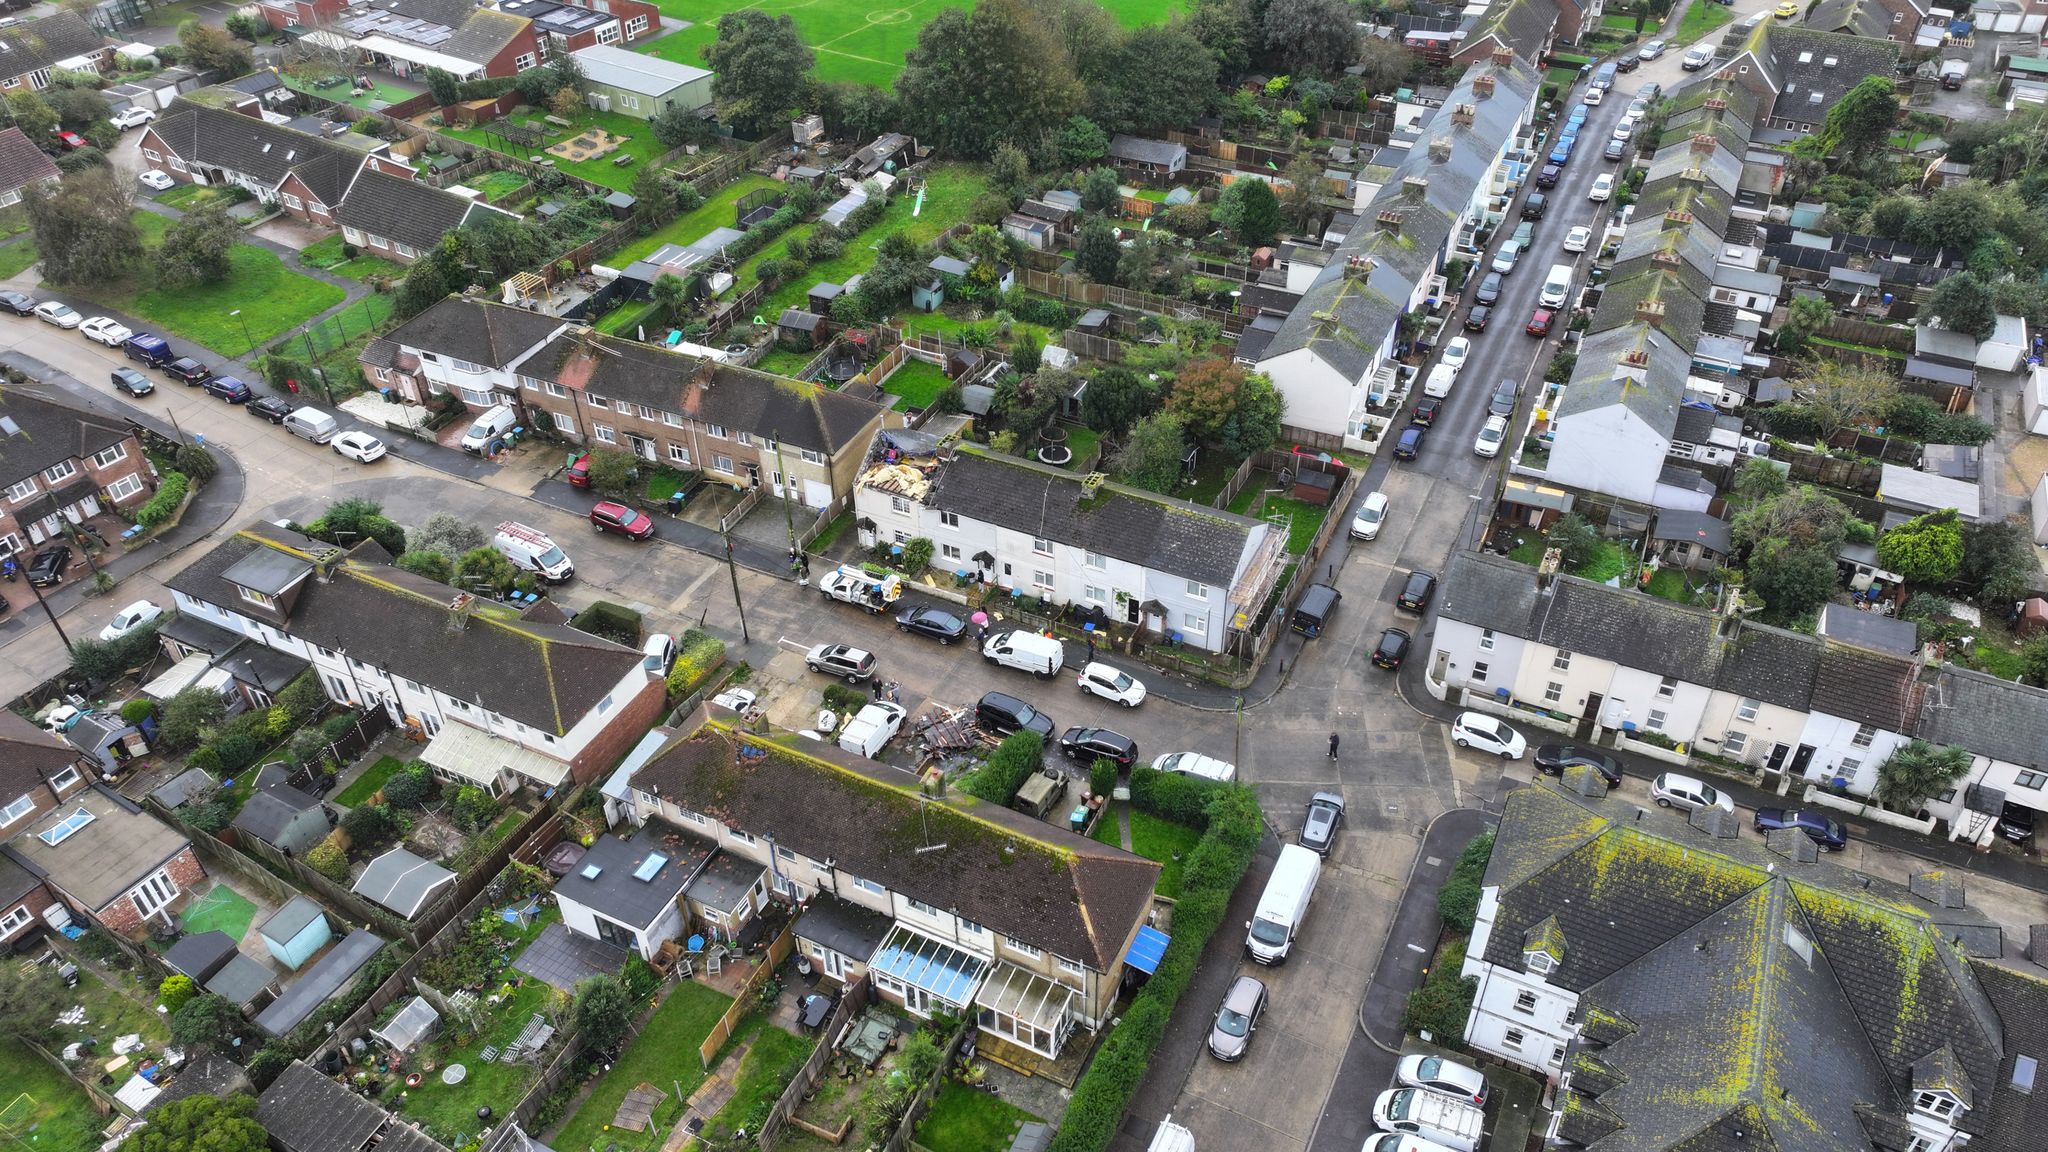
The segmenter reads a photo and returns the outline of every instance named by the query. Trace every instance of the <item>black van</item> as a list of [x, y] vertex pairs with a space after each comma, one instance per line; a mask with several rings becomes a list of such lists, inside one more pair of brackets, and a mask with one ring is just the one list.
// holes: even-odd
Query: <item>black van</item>
[[1341, 598], [1341, 594], [1329, 585], [1317, 583], [1309, 586], [1294, 609], [1290, 623], [1293, 630], [1311, 638], [1318, 637], [1327, 625]]
[[1020, 699], [1000, 692], [989, 692], [979, 701], [976, 712], [976, 723], [985, 730], [1003, 738], [1025, 729], [1039, 733], [1050, 744], [1055, 727], [1051, 718]]

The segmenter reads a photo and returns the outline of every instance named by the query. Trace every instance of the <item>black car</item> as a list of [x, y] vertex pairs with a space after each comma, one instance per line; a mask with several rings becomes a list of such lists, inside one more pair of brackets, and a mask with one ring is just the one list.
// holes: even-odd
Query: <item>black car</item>
[[68, 545], [58, 544], [46, 548], [36, 553], [28, 569], [28, 579], [30, 584], [37, 587], [45, 587], [59, 584], [72, 559], [72, 550]]
[[110, 375], [113, 386], [133, 396], [143, 396], [154, 392], [154, 385], [140, 373], [128, 368], [114, 368]]
[[1108, 729], [1078, 726], [1069, 728], [1060, 738], [1060, 748], [1068, 758], [1078, 763], [1089, 764], [1098, 759], [1110, 759], [1121, 769], [1129, 768], [1137, 759], [1138, 751], [1136, 743], [1127, 737]]
[[1021, 699], [998, 692], [989, 692], [980, 699], [976, 711], [976, 722], [979, 727], [999, 737], [1006, 737], [1022, 730], [1036, 731], [1042, 738], [1050, 740], [1054, 727], [1052, 719]]
[[0, 292], [0, 307], [19, 316], [32, 316], [37, 301], [27, 295], [18, 291], [6, 290]]
[[198, 386], [212, 376], [211, 371], [206, 366], [189, 357], [180, 357], [163, 366], [162, 370], [167, 376], [183, 382], [188, 386]]
[[1530, 194], [1524, 203], [1520, 211], [1520, 217], [1525, 220], [1537, 220], [1541, 218], [1547, 209], [1547, 197], [1539, 192]]
[[1603, 156], [1608, 160], [1621, 160], [1625, 154], [1628, 146], [1628, 142], [1618, 139], [1610, 139], [1603, 151]]
[[1432, 397], [1425, 397], [1418, 400], [1410, 423], [1425, 427], [1433, 426], [1434, 422], [1441, 411], [1444, 402], [1442, 398]]
[[231, 376], [215, 376], [207, 379], [201, 386], [206, 392], [231, 404], [246, 403], [254, 398], [253, 390], [245, 383]]
[[1497, 386], [1495, 391], [1489, 401], [1488, 411], [1490, 416], [1511, 416], [1514, 412], [1520, 391], [1519, 382], [1511, 379], [1503, 379]]
[[1561, 177], [1562, 168], [1558, 165], [1546, 163], [1540, 170], [1536, 179], [1536, 187], [1546, 189], [1554, 187]]
[[1388, 628], [1383, 631], [1370, 658], [1375, 667], [1391, 671], [1399, 669], [1412, 642], [1411, 636], [1407, 631], [1397, 628]]
[[1320, 791], [1312, 795], [1298, 838], [1300, 844], [1323, 856], [1327, 856], [1334, 846], [1334, 838], [1344, 822], [1345, 804], [1343, 797], [1336, 792]]
[[1544, 745], [1537, 748], [1534, 754], [1534, 765], [1539, 772], [1561, 776], [1567, 768], [1583, 766], [1596, 770], [1610, 787], [1618, 786], [1624, 776], [1621, 764], [1612, 757], [1599, 752], [1571, 745]]
[[1641, 56], [1633, 53], [1623, 55], [1614, 62], [1617, 72], [1622, 73], [1630, 73], [1636, 70], [1642, 62]]
[[898, 615], [896, 621], [900, 631], [913, 632], [933, 638], [943, 645], [949, 644], [959, 639], [967, 629], [967, 623], [952, 613], [930, 606], [913, 606]]
[[2002, 837], [2015, 844], [2025, 844], [2032, 839], [2035, 828], [2035, 811], [2007, 800], [1998, 821], [1997, 830]]
[[263, 397], [249, 401], [246, 410], [249, 414], [269, 420], [273, 424], [281, 424], [295, 409], [289, 402], [275, 397]]
[[1396, 603], [1398, 608], [1418, 614], [1425, 612], [1432, 598], [1437, 582], [1437, 577], [1428, 572], [1418, 569], [1410, 572], [1402, 591], [1397, 597]]
[[1488, 272], [1474, 293], [1475, 302], [1481, 305], [1493, 305], [1498, 301], [1503, 284], [1503, 275], [1497, 272]]
[[1797, 828], [1817, 844], [1828, 851], [1838, 851], [1846, 847], [1848, 837], [1846, 830], [1842, 825], [1818, 812], [1807, 810], [1789, 810], [1777, 808], [1758, 808], [1752, 821], [1754, 829], [1764, 833], [1785, 828]]
[[1492, 309], [1488, 306], [1480, 305], [1473, 307], [1468, 313], [1464, 326], [1468, 331], [1484, 331], [1489, 321]]
[[1397, 459], [1412, 460], [1416, 458], [1425, 435], [1426, 427], [1412, 424], [1401, 430], [1394, 448], [1394, 455]]

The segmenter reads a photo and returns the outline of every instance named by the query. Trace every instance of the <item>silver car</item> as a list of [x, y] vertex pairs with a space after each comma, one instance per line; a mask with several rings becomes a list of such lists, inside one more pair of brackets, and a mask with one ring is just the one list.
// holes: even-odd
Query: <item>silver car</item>
[[1474, 1068], [1433, 1055], [1418, 1054], [1405, 1057], [1397, 1065], [1397, 1080], [1401, 1084], [1447, 1095], [1477, 1107], [1484, 1107], [1487, 1094], [1487, 1084], [1482, 1074]]
[[1326, 858], [1332, 850], [1337, 833], [1343, 822], [1346, 803], [1340, 794], [1328, 791], [1318, 791], [1312, 796], [1299, 833], [1299, 843]]
[[1244, 1056], [1251, 1036], [1266, 1005], [1267, 993], [1265, 985], [1255, 977], [1241, 974], [1231, 985], [1214, 1022], [1208, 1041], [1209, 1052], [1222, 1061], [1237, 1061]]

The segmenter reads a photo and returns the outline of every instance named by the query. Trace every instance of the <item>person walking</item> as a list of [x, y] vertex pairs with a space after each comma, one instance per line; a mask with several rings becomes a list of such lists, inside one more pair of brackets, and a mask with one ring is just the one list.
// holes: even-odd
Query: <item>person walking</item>
[[1096, 644], [1092, 633], [1087, 639], [1087, 662], [1091, 664], [1095, 662], [1096, 656]]
[[1328, 758], [1335, 763], [1338, 759], [1340, 740], [1339, 734], [1333, 731], [1329, 736], [1328, 747]]

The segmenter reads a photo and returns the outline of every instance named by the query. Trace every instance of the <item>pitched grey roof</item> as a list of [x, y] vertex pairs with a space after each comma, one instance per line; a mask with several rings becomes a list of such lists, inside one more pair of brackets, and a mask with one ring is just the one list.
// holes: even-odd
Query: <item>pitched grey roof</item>
[[59, 737], [35, 725], [12, 711], [0, 712], [0, 794], [12, 799], [47, 784], [49, 778], [78, 763], [80, 753]]
[[557, 317], [454, 295], [431, 306], [387, 335], [395, 345], [504, 369], [568, 325]]
[[1917, 734], [1931, 743], [1964, 747], [1971, 752], [2010, 764], [2030, 767], [2048, 762], [2048, 692], [1945, 664], [1932, 690], [1925, 694]]
[[1537, 573], [1530, 567], [1510, 559], [1483, 552], [1461, 551], [1455, 553], [1443, 576], [1436, 601], [1439, 616], [1529, 639], [1532, 634], [1528, 626], [1540, 597]]
[[1715, 619], [1712, 614], [1639, 592], [1562, 576], [1554, 582], [1547, 604], [1537, 605], [1537, 641], [1546, 645], [1702, 685], [1711, 684], [1718, 668], [1721, 647], [1715, 636]]
[[454, 873], [403, 848], [394, 848], [373, 860], [352, 887], [352, 891], [406, 918], [416, 915], [431, 896], [443, 886], [457, 879]]
[[[699, 838], [685, 836], [666, 824], [650, 820], [629, 841], [614, 835], [601, 836], [579, 861], [575, 869], [556, 884], [557, 896], [591, 909], [616, 922], [639, 930], [649, 927], [657, 917], [676, 902], [710, 857], [712, 849]], [[658, 856], [663, 862], [646, 880], [638, 877], [642, 866]]]
[[1471, 45], [1491, 36], [1499, 46], [1512, 49], [1532, 63], [1542, 54], [1559, 19], [1559, 9], [1552, 0], [1494, 0], [1493, 4], [1481, 15], [1465, 38], [1464, 44]]
[[[284, 795], [271, 791], [261, 791], [249, 796], [233, 821], [231, 826], [275, 846], [303, 813], [310, 811], [311, 807], [294, 806]], [[296, 789], [285, 788], [284, 793], [298, 792]]]
[[1915, 665], [1909, 660], [1832, 643], [1825, 645], [1818, 665], [1810, 707], [1817, 711], [1896, 733], [1911, 734], [1917, 708], [1917, 693], [1914, 681]]
[[1681, 541], [1693, 543], [1714, 552], [1726, 554], [1732, 550], [1731, 529], [1729, 522], [1702, 512], [1677, 509], [1658, 509], [1653, 538], [1659, 541]]
[[453, 34], [435, 48], [442, 53], [481, 64], [487, 64], [510, 44], [531, 22], [523, 18], [489, 9], [471, 11], [455, 28]]
[[[1574, 432], [1569, 417], [1620, 405], [1627, 407], [1653, 431], [1668, 440], [1675, 425], [1691, 361], [1688, 350], [1640, 323], [1591, 331], [1582, 342], [1577, 365], [1557, 407], [1557, 445], [1553, 447], [1553, 458], [1568, 444]], [[1639, 354], [1645, 362], [1633, 365], [1627, 358]]]
[[469, 198], [417, 181], [368, 169], [357, 176], [333, 214], [338, 223], [391, 238], [422, 252], [434, 248], [446, 234], [460, 228], [476, 205]]
[[185, 1097], [200, 1094], [223, 1097], [250, 1089], [250, 1082], [245, 1071], [238, 1065], [215, 1052], [208, 1050], [200, 1053], [177, 1072], [175, 1076], [144, 1108], [145, 1113], [152, 1112]]
[[74, 57], [96, 53], [109, 46], [101, 34], [76, 13], [62, 10], [56, 14], [18, 24], [10, 28], [0, 30], [0, 76], [11, 78], [42, 70]]
[[0, 192], [14, 191], [31, 185], [59, 179], [62, 174], [52, 160], [17, 127], [9, 127], [0, 131]]
[[[1994, 963], [1979, 963], [1972, 966], [1999, 1019], [2004, 1051], [1991, 1084], [1976, 1083], [1979, 1093], [1993, 1089], [1983, 1130], [1968, 1145], [1976, 1152], [2032, 1152], [2040, 1146], [2043, 1132], [2048, 1132], [2048, 1092], [2043, 1092], [2039, 1064], [2048, 1058], [2048, 983], [2038, 971], [2023, 972]], [[2024, 1057], [2036, 1062], [2033, 1091], [2020, 1091], [2012, 1087], [2018, 1061]]]
[[1113, 158], [1138, 163], [1168, 165], [1185, 158], [1187, 151], [1185, 145], [1159, 140], [1119, 134], [1112, 138], [1109, 147], [1109, 155]]
[[[1871, 76], [1894, 77], [1901, 47], [1893, 41], [1778, 24], [1769, 31], [1769, 47], [1781, 85], [1771, 114], [1777, 118], [1806, 119], [1804, 108], [1813, 107], [1815, 123], [1824, 118], [1824, 112], [1857, 84]], [[1811, 104], [1809, 97], [1817, 93], [1821, 98], [1818, 104]]]
[[129, 428], [114, 419], [41, 396], [33, 396], [12, 387], [0, 395], [0, 418], [10, 419], [20, 431], [11, 435], [0, 429], [0, 490], [32, 477], [61, 462], [85, 458], [122, 442], [133, 435]]
[[1735, 644], [1725, 655], [1714, 687], [1800, 712], [1808, 710], [1823, 644], [1815, 637], [1745, 621], [1737, 635]]
[[430, 1152], [441, 1145], [302, 1061], [294, 1061], [259, 1098], [256, 1120], [282, 1152], [360, 1152], [376, 1137], [378, 1152]]
[[1849, 604], [1829, 603], [1822, 606], [1818, 619], [1817, 634], [1829, 640], [1899, 657], [1910, 657], [1918, 651], [1917, 626], [1912, 622], [1856, 609]]
[[1093, 499], [1084, 501], [1080, 476], [1022, 460], [963, 448], [939, 469], [924, 501], [928, 506], [1155, 569], [1170, 565], [1173, 574], [1226, 590], [1268, 526], [1248, 518], [1108, 482]]
[[322, 157], [337, 158], [342, 165], [360, 165], [363, 157], [319, 137], [228, 110], [179, 99], [149, 128], [184, 161], [217, 165], [275, 186], [290, 172]]
[[321, 919], [324, 913], [320, 905], [304, 895], [296, 895], [258, 927], [262, 936], [282, 944], [287, 943], [314, 921]]

